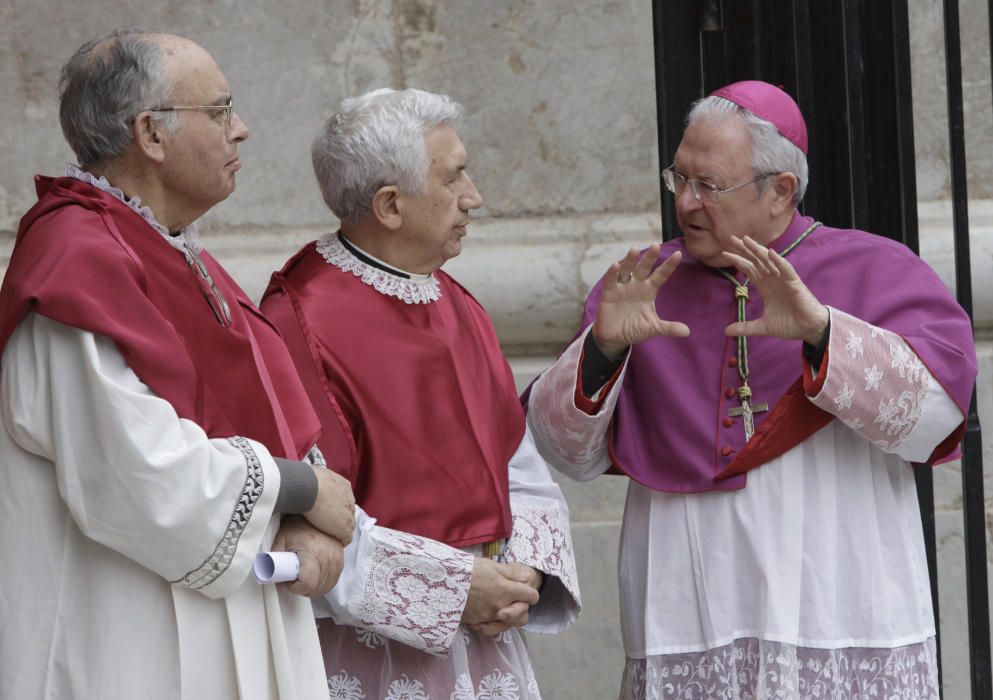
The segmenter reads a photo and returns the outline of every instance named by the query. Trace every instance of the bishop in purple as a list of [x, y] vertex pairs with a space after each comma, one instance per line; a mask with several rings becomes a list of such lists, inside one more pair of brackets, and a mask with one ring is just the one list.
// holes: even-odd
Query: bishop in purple
[[927, 264], [899, 243], [861, 231], [830, 228], [796, 211], [807, 185], [807, 126], [795, 101], [782, 89], [756, 80], [724, 87], [693, 105], [673, 164], [663, 172], [683, 237], [630, 254], [611, 266], [587, 298], [580, 334], [530, 391], [528, 421], [545, 458], [571, 477], [585, 481], [611, 470], [631, 477], [620, 548], [622, 629], [627, 657], [620, 697], [732, 697], [887, 696], [938, 697], [933, 619], [912, 463], [935, 463], [955, 457], [977, 368], [970, 320]]

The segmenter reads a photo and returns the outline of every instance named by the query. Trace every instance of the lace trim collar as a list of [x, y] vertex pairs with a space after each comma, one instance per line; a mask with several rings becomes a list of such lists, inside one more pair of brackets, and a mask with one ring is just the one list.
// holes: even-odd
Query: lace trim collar
[[102, 176], [98, 178], [74, 164], [66, 162], [65, 175], [87, 183], [119, 200], [138, 214], [174, 248], [181, 251], [188, 247], [196, 252], [200, 252], [202, 247], [199, 241], [198, 229], [195, 222], [186, 227], [177, 235], [173, 235], [163, 226], [157, 222], [150, 208], [142, 205], [139, 197], [129, 198], [124, 194], [122, 190], [113, 186]]
[[[316, 249], [328, 263], [345, 272], [350, 272], [381, 294], [395, 297], [407, 304], [426, 304], [434, 302], [441, 298], [441, 293], [437, 282], [433, 275], [419, 275], [397, 270], [370, 255], [351, 242], [349, 244], [377, 265], [371, 264], [360, 259], [345, 247], [339, 239], [339, 233], [332, 233], [324, 236], [316, 243]], [[401, 273], [410, 277], [402, 277], [395, 273]]]

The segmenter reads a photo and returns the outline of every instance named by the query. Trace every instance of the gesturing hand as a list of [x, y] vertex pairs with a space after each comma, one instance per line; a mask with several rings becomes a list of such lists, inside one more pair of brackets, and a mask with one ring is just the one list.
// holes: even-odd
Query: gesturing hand
[[758, 319], [733, 323], [726, 327], [725, 334], [731, 336], [768, 336], [786, 339], [801, 339], [813, 345], [817, 344], [829, 320], [828, 309], [817, 300], [800, 278], [791, 264], [777, 253], [747, 237], [743, 238], [732, 237], [733, 251], [724, 251], [723, 255], [734, 267], [749, 278], [751, 288], [760, 294], [764, 302], [763, 315]]
[[633, 247], [621, 261], [613, 263], [606, 273], [599, 308], [593, 324], [592, 332], [598, 347], [608, 358], [617, 359], [631, 345], [656, 336], [687, 337], [691, 331], [684, 323], [663, 320], [657, 314], [655, 300], [661, 288], [675, 270], [681, 259], [681, 252], [675, 252], [653, 271], [652, 267], [660, 256], [660, 245], [656, 243], [638, 261], [638, 251]]

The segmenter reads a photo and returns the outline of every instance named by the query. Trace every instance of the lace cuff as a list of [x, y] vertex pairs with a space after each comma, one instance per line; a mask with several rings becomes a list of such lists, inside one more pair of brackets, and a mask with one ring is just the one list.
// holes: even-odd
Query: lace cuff
[[544, 573], [545, 581], [540, 601], [532, 611], [527, 629], [540, 632], [557, 632], [574, 622], [582, 608], [574, 555], [567, 515], [557, 502], [536, 502], [529, 500], [512, 503], [512, 533], [504, 549], [503, 558], [507, 561], [520, 562]]
[[577, 480], [588, 480], [604, 472], [609, 466], [607, 451], [607, 434], [627, 365], [626, 360], [608, 394], [603, 399], [599, 412], [592, 416], [575, 405], [579, 361], [586, 335], [591, 331], [587, 329], [534, 384], [530, 396], [528, 412], [528, 421], [542, 456], [560, 471]]
[[805, 372], [805, 390], [814, 404], [838, 417], [849, 427], [882, 449], [913, 461], [925, 461], [933, 450], [961, 421], [961, 413], [905, 340], [895, 333], [876, 327], [835, 309], [831, 309], [831, 329], [827, 352], [816, 378]]
[[410, 647], [438, 655], [446, 654], [451, 650], [467, 599], [472, 574], [473, 556], [441, 543], [385, 528], [376, 528], [373, 550], [361, 563], [360, 582], [348, 602], [349, 613], [354, 617], [353, 625], [400, 642]]

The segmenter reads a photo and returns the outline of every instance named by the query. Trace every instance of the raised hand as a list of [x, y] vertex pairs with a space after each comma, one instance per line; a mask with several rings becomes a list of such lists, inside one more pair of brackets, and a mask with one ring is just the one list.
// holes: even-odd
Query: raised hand
[[723, 255], [734, 267], [749, 278], [751, 288], [760, 294], [764, 302], [763, 314], [760, 318], [731, 324], [724, 330], [727, 336], [768, 336], [786, 339], [801, 339], [813, 345], [817, 344], [829, 320], [828, 309], [817, 300], [800, 278], [791, 264], [777, 253], [747, 237], [743, 238], [732, 237], [733, 251], [724, 251]]
[[655, 300], [661, 288], [675, 270], [681, 259], [681, 252], [675, 252], [653, 271], [652, 268], [660, 256], [660, 245], [656, 243], [638, 261], [638, 251], [632, 248], [622, 260], [612, 264], [606, 274], [599, 307], [593, 326], [592, 332], [598, 347], [611, 359], [618, 359], [629, 346], [656, 336], [687, 337], [691, 331], [684, 323], [663, 320], [657, 314]]

